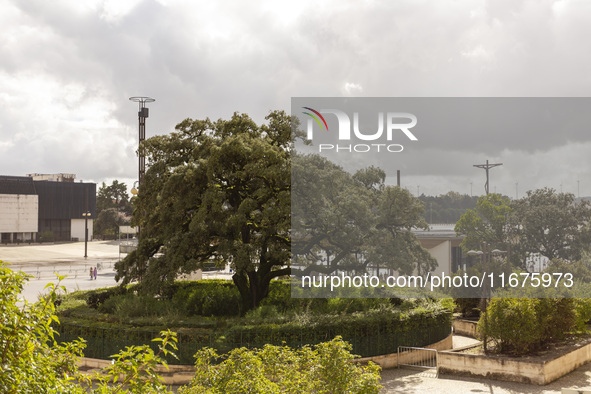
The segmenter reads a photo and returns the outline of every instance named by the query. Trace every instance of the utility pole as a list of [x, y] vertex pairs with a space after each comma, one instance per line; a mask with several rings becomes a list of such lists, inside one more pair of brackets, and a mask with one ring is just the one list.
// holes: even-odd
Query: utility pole
[[485, 164], [472, 165], [475, 167], [485, 169], [486, 173], [485, 192], [487, 196], [489, 193], [489, 169], [499, 166], [503, 165], [503, 163], [501, 163], [489, 164], [489, 160], [487, 160]]

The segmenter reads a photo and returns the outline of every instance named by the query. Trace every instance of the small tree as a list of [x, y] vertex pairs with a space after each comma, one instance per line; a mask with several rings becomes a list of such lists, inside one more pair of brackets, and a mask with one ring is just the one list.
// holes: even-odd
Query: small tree
[[495, 350], [501, 353], [512, 353], [518, 355], [530, 353], [541, 349], [549, 343], [562, 339], [570, 332], [576, 328], [577, 318], [574, 299], [570, 298], [494, 298], [487, 308], [486, 322], [483, 315], [478, 324], [478, 330], [481, 336], [492, 340], [495, 345]]

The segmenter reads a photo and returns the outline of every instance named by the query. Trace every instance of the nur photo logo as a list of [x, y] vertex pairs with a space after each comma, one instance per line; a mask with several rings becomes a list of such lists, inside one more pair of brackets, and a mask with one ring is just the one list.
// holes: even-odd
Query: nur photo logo
[[[310, 107], [302, 107], [305, 111], [301, 112], [308, 116], [307, 123], [307, 139], [314, 142], [314, 128], [319, 129], [322, 133], [326, 133], [318, 145], [319, 152], [327, 151], [356, 153], [379, 152], [388, 152], [395, 153], [402, 152], [404, 148], [401, 144], [391, 142], [403, 136], [412, 141], [419, 141], [411, 130], [417, 123], [417, 118], [414, 114], [403, 112], [376, 112], [373, 118], [377, 117], [377, 131], [375, 124], [371, 130], [367, 123], [360, 127], [361, 119], [359, 112], [351, 112], [352, 117], [344, 111], [335, 109], [323, 109], [317, 110]], [[334, 115], [327, 118], [336, 120], [337, 128], [336, 133], [333, 126], [329, 129], [329, 125], [324, 115]], [[370, 122], [369, 115], [365, 112], [363, 121]], [[346, 144], [346, 142], [367, 142], [368, 140], [374, 143], [368, 143]], [[330, 137], [332, 143], [325, 143], [326, 136]]]

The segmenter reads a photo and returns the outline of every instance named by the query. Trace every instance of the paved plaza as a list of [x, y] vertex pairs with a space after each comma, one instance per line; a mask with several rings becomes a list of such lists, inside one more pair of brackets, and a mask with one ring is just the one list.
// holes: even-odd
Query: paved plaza
[[[43, 244], [21, 245], [0, 246], [0, 260], [10, 263], [9, 267], [16, 271], [22, 271], [32, 276], [24, 289], [22, 294], [27, 301], [34, 302], [43, 291], [48, 282], [55, 283], [57, 279], [55, 273], [67, 276], [61, 283], [68, 291], [85, 290], [116, 285], [114, 269], [114, 265], [119, 259], [119, 241], [88, 241], [87, 258], [84, 257], [84, 242], [53, 244]], [[98, 267], [96, 280], [90, 280], [89, 267]], [[121, 258], [125, 258], [125, 254], [121, 254]]]

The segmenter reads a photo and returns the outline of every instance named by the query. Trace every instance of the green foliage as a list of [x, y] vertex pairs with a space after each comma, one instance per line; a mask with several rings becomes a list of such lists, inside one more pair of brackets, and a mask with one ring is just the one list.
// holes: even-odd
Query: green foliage
[[462, 315], [464, 317], [476, 317], [480, 315], [479, 304], [481, 300], [480, 298], [455, 298], [454, 300], [457, 306], [458, 310]]
[[127, 191], [127, 187], [125, 183], [120, 183], [115, 179], [111, 185], [107, 185], [103, 182], [97, 193], [97, 205], [96, 216], [94, 222], [94, 232], [95, 236], [101, 236], [113, 238], [119, 234], [119, 226], [129, 224], [129, 220], [125, 220], [125, 216], [131, 215], [132, 211], [132, 206]]
[[491, 300], [486, 313], [482, 315], [478, 323], [478, 331], [482, 337], [487, 337], [495, 343], [495, 350], [501, 353], [525, 354], [540, 350], [552, 342], [562, 339], [576, 328], [577, 322], [577, 314], [574, 300], [569, 298], [496, 298]]
[[106, 185], [104, 181], [97, 192], [97, 198], [96, 202], [97, 206], [97, 215], [104, 211], [104, 210], [113, 209], [119, 212], [123, 212], [128, 215], [131, 214], [131, 207], [128, 193], [127, 192], [127, 187], [125, 183], [120, 183], [116, 180], [114, 180], [111, 185]]
[[425, 207], [424, 218], [430, 223], [456, 223], [467, 210], [475, 209], [478, 197], [474, 196], [462, 195], [456, 192], [451, 191], [446, 194], [438, 196], [428, 196], [422, 195], [418, 198], [424, 203]]
[[550, 261], [548, 266], [545, 271], [549, 273], [572, 273], [575, 281], [581, 283], [591, 283], [591, 255], [586, 251], [582, 253], [581, 258], [575, 261], [567, 261], [560, 259], [554, 259]]
[[19, 298], [25, 282], [29, 277], [22, 272], [14, 273], [0, 260], [0, 392], [7, 393], [82, 392], [77, 390], [72, 376], [77, 373], [75, 360], [81, 353], [84, 346], [82, 342], [78, 341], [68, 344], [57, 345], [51, 323], [59, 321], [54, 314], [55, 308], [54, 303], [57, 298], [56, 290], [64, 288], [51, 283], [45, 288], [50, 292], [38, 302], [33, 304]]
[[351, 346], [339, 337], [332, 340], [313, 347], [307, 347], [297, 350], [286, 347], [267, 345], [260, 349], [249, 350], [245, 348], [234, 349], [221, 364], [217, 365], [213, 362], [219, 357], [216, 352], [210, 349], [204, 349], [196, 354], [196, 374], [189, 388], [181, 388], [179, 394], [210, 393], [345, 393], [379, 393], [380, 368], [374, 364], [362, 365], [352, 363], [354, 357], [350, 352]]
[[[364, 356], [395, 352], [398, 345], [422, 346], [432, 342], [435, 336], [440, 335], [442, 340], [451, 330], [451, 312], [439, 303], [425, 303], [405, 312], [391, 308], [376, 309], [349, 314], [324, 314], [302, 313], [282, 323], [265, 320], [254, 311], [246, 317], [256, 317], [252, 320], [246, 319], [243, 324], [230, 327], [224, 332], [224, 342], [230, 344], [247, 342], [255, 346], [261, 346], [266, 343], [286, 343], [292, 345], [317, 343], [339, 335], [351, 342], [355, 337], [358, 347], [356, 351]], [[379, 348], [375, 346], [377, 338], [382, 338]]]
[[486, 243], [490, 245], [490, 250], [497, 249], [506, 250], [507, 236], [506, 232], [511, 209], [509, 205], [509, 199], [498, 194], [490, 194], [482, 196], [478, 199], [476, 208], [468, 211], [464, 214], [456, 224], [455, 229], [456, 233], [465, 235], [461, 245], [464, 251], [473, 250], [480, 250], [482, 243]]
[[[189, 350], [204, 346], [210, 346], [223, 353], [241, 345], [262, 346], [267, 343], [278, 344], [285, 343], [295, 347], [308, 343], [313, 344], [340, 335], [350, 341], [355, 341], [356, 352], [365, 356], [395, 352], [398, 345], [411, 345], [421, 346], [443, 338], [449, 334], [451, 327], [451, 314], [454, 306], [450, 299], [438, 301], [420, 300], [372, 299], [290, 299], [288, 281], [273, 281], [271, 288], [271, 294], [260, 307], [249, 311], [244, 317], [187, 319], [183, 308], [195, 305], [187, 299], [192, 294], [202, 295], [211, 291], [213, 285], [225, 289], [221, 294], [231, 291], [238, 305], [236, 290], [230, 283], [221, 281], [202, 281], [176, 284], [176, 290], [170, 299], [162, 297], [158, 299], [130, 293], [124, 296], [111, 297], [96, 311], [97, 315], [89, 317], [93, 321], [83, 320], [85, 314], [77, 310], [67, 314], [58, 328], [65, 338], [81, 336], [91, 342], [101, 343], [105, 342], [130, 343], [144, 343], [163, 327], [181, 327], [183, 348], [178, 357], [186, 363], [189, 358]], [[228, 299], [223, 296], [214, 301], [213, 305], [221, 305]], [[99, 311], [112, 312], [112, 315], [98, 315]], [[144, 315], [140, 319], [131, 316]], [[286, 297], [291, 303], [284, 303]], [[148, 306], [155, 302], [157, 306]], [[103, 357], [93, 353], [94, 357]]]
[[[0, 393], [69, 393], [76, 394], [89, 393], [102, 394], [125, 393], [144, 394], [169, 393], [159, 373], [161, 365], [168, 369], [166, 358], [176, 358], [177, 344], [177, 334], [170, 331], [162, 331], [160, 337], [152, 340], [158, 344], [157, 352], [149, 345], [127, 347], [114, 355], [112, 364], [101, 371], [90, 375], [80, 373], [75, 363], [82, 354], [83, 340], [57, 345], [55, 339], [55, 332], [51, 324], [59, 321], [53, 312], [59, 286], [48, 284], [49, 293], [36, 304], [17, 299], [28, 276], [22, 273], [13, 273], [0, 261], [0, 314], [2, 321], [0, 328]], [[299, 350], [269, 345], [260, 350], [235, 349], [220, 366], [213, 365], [212, 361], [218, 358], [214, 351], [205, 348], [196, 355], [197, 372], [191, 385], [181, 388], [179, 392], [190, 393], [272, 392], [301, 393], [307, 392], [328, 393], [377, 393], [379, 389], [379, 367], [374, 365], [362, 366], [352, 363], [351, 346], [338, 338], [318, 345], [314, 349], [307, 347]], [[125, 297], [130, 295], [120, 295], [112, 298]]]
[[420, 273], [431, 271], [437, 264], [435, 259], [422, 247], [411, 230], [415, 228], [427, 228], [423, 217], [424, 205], [405, 189], [385, 185], [383, 171], [374, 167], [363, 169], [352, 175], [339, 166], [318, 155], [305, 155], [292, 153], [292, 243], [293, 260], [301, 269], [296, 273], [306, 275], [313, 272], [329, 274], [337, 270], [348, 272], [366, 273], [369, 265], [393, 269], [403, 274], [410, 274], [416, 270]]
[[167, 314], [170, 310], [172, 306], [169, 300], [160, 300], [151, 295], [145, 295], [141, 294], [137, 295], [133, 294], [127, 294], [110, 297], [99, 307], [99, 312], [114, 314], [119, 318], [124, 320], [136, 317], [149, 316], [161, 316]]
[[235, 114], [230, 120], [195, 120], [187, 119], [176, 126], [177, 132], [147, 139], [140, 148], [150, 164], [147, 170], [135, 204], [132, 224], [141, 225], [142, 235], [137, 249], [116, 265], [117, 279], [126, 283], [141, 278], [143, 287], [155, 292], [174, 281], [179, 273], [187, 273], [212, 262], [223, 264], [229, 261], [235, 273], [233, 279], [241, 295], [242, 311], [256, 306], [267, 295], [269, 282], [276, 277], [289, 274], [290, 270], [284, 266], [289, 263], [290, 251], [290, 156], [291, 132], [290, 117], [283, 112], [273, 112], [266, 117], [267, 125], [257, 125], [246, 115]]
[[194, 285], [181, 288], [175, 293], [172, 299], [173, 304], [182, 312], [186, 313], [189, 316], [197, 315], [206, 316], [236, 316], [240, 314], [241, 309], [240, 294], [236, 287], [231, 282], [220, 280], [215, 281], [202, 281], [194, 283]]
[[127, 347], [114, 356], [112, 364], [94, 375], [91, 379], [94, 383], [94, 387], [90, 391], [97, 394], [108, 394], [122, 392], [137, 394], [167, 393], [169, 392], [158, 372], [158, 366], [162, 365], [168, 367], [164, 357], [169, 356], [174, 357], [174, 353], [177, 349], [176, 333], [169, 331], [163, 331], [160, 338], [155, 338], [153, 341], [158, 343], [158, 350], [157, 354], [149, 345]]
[[120, 216], [118, 211], [114, 208], [110, 208], [102, 211], [98, 213], [97, 217], [94, 222], [94, 231], [95, 235], [114, 237], [119, 234], [119, 226], [121, 225], [128, 224], [128, 222], [124, 221]]
[[102, 304], [110, 298], [114, 296], [127, 294], [128, 289], [124, 286], [118, 286], [112, 288], [93, 290], [88, 292], [86, 300], [88, 306], [92, 308], [96, 309]]
[[585, 332], [587, 331], [587, 326], [591, 320], [591, 298], [577, 298], [573, 300], [575, 304], [576, 322], [575, 326], [577, 330]]
[[557, 258], [572, 261], [580, 259], [584, 251], [588, 250], [591, 243], [591, 227], [589, 226], [591, 218], [591, 204], [586, 201], [575, 202], [574, 194], [567, 193], [557, 193], [554, 189], [545, 188], [527, 192], [527, 196], [512, 203], [515, 214], [515, 226], [514, 235], [520, 240], [515, 249], [523, 255], [531, 253], [539, 253], [551, 260]]

